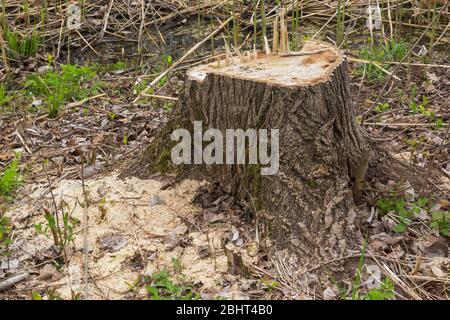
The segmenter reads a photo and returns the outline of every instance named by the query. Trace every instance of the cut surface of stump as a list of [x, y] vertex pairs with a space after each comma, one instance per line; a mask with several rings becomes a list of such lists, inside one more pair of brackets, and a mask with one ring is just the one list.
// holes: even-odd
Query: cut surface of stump
[[236, 58], [232, 59], [230, 66], [225, 66], [225, 62], [217, 63], [213, 63], [188, 70], [188, 77], [193, 80], [202, 82], [208, 74], [213, 74], [226, 76], [242, 80], [252, 81], [275, 85], [290, 87], [301, 86], [326, 81], [335, 67], [341, 63], [343, 58], [335, 48], [319, 43], [310, 42], [298, 53], [285, 54], [284, 56], [259, 54], [256, 59], [250, 54], [243, 57], [244, 62], [242, 63]]
[[182, 128], [193, 131], [193, 121], [203, 121], [203, 129], [218, 128], [225, 136], [226, 129], [279, 129], [279, 173], [262, 177], [259, 165], [191, 165], [183, 168], [195, 170], [195, 174], [217, 179], [234, 194], [246, 199], [260, 209], [258, 215], [263, 218], [266, 234], [277, 249], [288, 249], [304, 262], [314, 262], [337, 258], [362, 243], [360, 234], [355, 225], [355, 205], [353, 200], [352, 185], [363, 180], [371, 150], [363, 132], [356, 123], [350, 95], [347, 59], [333, 46], [320, 42], [307, 42], [300, 52], [281, 55], [258, 53], [257, 57], [252, 53], [231, 59], [227, 67], [224, 60], [188, 70], [185, 91], [174, 110], [173, 117], [165, 128], [150, 146], [143, 160], [148, 171], [170, 171], [170, 148], [175, 144], [169, 139], [173, 129]]

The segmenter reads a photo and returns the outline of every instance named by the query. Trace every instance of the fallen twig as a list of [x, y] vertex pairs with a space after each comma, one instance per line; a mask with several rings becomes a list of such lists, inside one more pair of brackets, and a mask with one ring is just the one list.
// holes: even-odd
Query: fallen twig
[[15, 275], [1, 282], [0, 283], [0, 292], [6, 290], [10, 288], [16, 284], [20, 282], [25, 280], [28, 276], [28, 273], [24, 273], [16, 275]]
[[142, 94], [142, 96], [150, 98], [152, 98], [164, 100], [174, 101], [178, 101], [178, 98], [174, 97], [164, 96], [160, 95], [146, 94]]

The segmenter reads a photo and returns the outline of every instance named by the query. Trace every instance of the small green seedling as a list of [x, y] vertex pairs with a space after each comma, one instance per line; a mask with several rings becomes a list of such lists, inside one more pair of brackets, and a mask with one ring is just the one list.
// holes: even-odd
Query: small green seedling
[[381, 283], [379, 288], [369, 290], [363, 298], [363, 300], [387, 300], [391, 299], [395, 297], [394, 288], [394, 284], [390, 278], [386, 277]]
[[437, 229], [442, 236], [447, 236], [449, 235], [450, 225], [450, 212], [448, 211], [436, 211], [432, 213], [432, 217], [431, 226], [432, 228]]
[[442, 118], [437, 118], [435, 121], [435, 128], [438, 130], [442, 128], [443, 128], [444, 124], [444, 122]]
[[404, 198], [393, 196], [377, 200], [377, 206], [382, 214], [386, 214], [390, 212], [395, 212], [396, 216], [399, 221], [394, 228], [394, 232], [402, 233], [406, 230], [411, 223], [414, 216], [420, 213], [421, 209], [426, 209], [428, 204], [428, 199], [424, 197], [420, 197], [417, 201], [412, 203], [408, 203]]
[[14, 190], [19, 187], [22, 182], [22, 178], [20, 173], [19, 164], [19, 160], [20, 159], [16, 158], [6, 167], [4, 171], [0, 176], [0, 198], [3, 198], [5, 200], [11, 200], [11, 195]]
[[280, 283], [276, 281], [273, 281], [262, 279], [263, 287], [264, 285], [264, 290], [269, 291], [267, 292], [272, 292], [274, 290], [278, 287], [279, 287]]
[[62, 209], [62, 220], [61, 222], [57, 220], [57, 216], [46, 210], [44, 216], [46, 222], [45, 224], [41, 223], [35, 224], [34, 227], [37, 233], [53, 239], [54, 245], [59, 248], [61, 252], [64, 252], [65, 247], [70, 243], [74, 244], [73, 243], [75, 239], [74, 229], [77, 223], [77, 221], [71, 218], [70, 214]]
[[373, 109], [378, 113], [382, 113], [388, 111], [390, 109], [390, 105], [387, 103], [380, 103]]
[[98, 208], [100, 212], [100, 219], [103, 220], [106, 216], [107, 211], [106, 202], [106, 197], [102, 197], [102, 198], [98, 204]]
[[43, 300], [42, 295], [39, 293], [35, 291], [33, 291], [32, 294], [32, 300]]
[[11, 243], [10, 235], [11, 231], [11, 227], [10, 220], [5, 216], [0, 216], [0, 256], [8, 252], [8, 247]]
[[188, 285], [181, 283], [175, 283], [171, 278], [167, 270], [163, 269], [162, 271], [153, 273], [149, 280], [150, 284], [145, 287], [147, 291], [150, 295], [152, 300], [196, 300], [200, 299], [200, 295], [194, 292], [192, 287]]
[[179, 258], [173, 257], [172, 260], [173, 267], [176, 274], [182, 275], [183, 267], [181, 260]]

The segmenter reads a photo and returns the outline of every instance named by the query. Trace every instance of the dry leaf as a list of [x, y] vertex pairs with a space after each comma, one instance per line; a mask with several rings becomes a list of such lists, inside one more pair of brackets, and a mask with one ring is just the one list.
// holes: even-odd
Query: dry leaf
[[439, 80], [439, 79], [436, 75], [435, 73], [430, 72], [426, 72], [426, 75], [429, 80], [433, 82], [438, 82]]
[[100, 239], [99, 243], [102, 250], [105, 250], [109, 252], [115, 252], [121, 249], [126, 246], [127, 242], [125, 237], [121, 235], [107, 235]]
[[91, 142], [93, 143], [91, 144], [99, 144], [103, 142], [104, 140], [104, 135], [102, 134], [98, 134], [93, 137]]
[[447, 275], [440, 267], [436, 265], [432, 265], [430, 268], [432, 272], [436, 277], [441, 278], [445, 278]]
[[6, 161], [13, 158], [14, 156], [14, 154], [9, 152], [5, 152], [7, 153], [0, 153], [0, 161]]

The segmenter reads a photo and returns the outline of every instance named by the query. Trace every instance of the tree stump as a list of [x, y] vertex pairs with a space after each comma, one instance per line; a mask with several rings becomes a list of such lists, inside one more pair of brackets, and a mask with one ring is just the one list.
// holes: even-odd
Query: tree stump
[[[258, 53], [257, 58], [251, 54], [231, 61], [229, 67], [222, 61], [196, 67], [188, 71], [185, 91], [174, 110], [173, 117], [148, 149], [139, 166], [140, 171], [145, 165], [146, 171], [179, 172], [194, 168], [196, 174], [217, 179], [234, 194], [242, 198], [250, 198], [262, 211], [267, 233], [279, 249], [289, 248], [302, 260], [311, 262], [339, 257], [356, 244], [362, 244], [361, 236], [355, 225], [355, 206], [353, 198], [357, 196], [372, 152], [363, 132], [356, 123], [349, 88], [348, 64], [345, 57], [333, 46], [319, 42], [307, 42], [300, 52], [281, 55]], [[193, 121], [203, 121], [203, 129], [216, 128], [225, 134], [226, 129], [279, 129], [279, 173], [262, 177], [259, 166], [251, 165], [174, 166], [170, 161], [170, 149], [177, 143], [170, 140], [170, 134], [174, 129], [183, 128], [193, 131]]]

